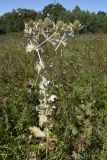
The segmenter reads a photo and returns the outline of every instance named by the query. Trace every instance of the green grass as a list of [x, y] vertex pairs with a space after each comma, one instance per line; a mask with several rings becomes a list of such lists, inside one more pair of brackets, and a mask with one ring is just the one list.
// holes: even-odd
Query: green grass
[[[54, 55], [51, 46], [46, 46], [44, 55], [43, 56], [47, 65], [47, 69], [46, 76], [55, 81], [54, 89], [50, 91], [58, 95], [58, 99], [56, 103], [57, 108], [54, 114], [54, 123], [53, 132], [56, 136], [58, 140], [55, 150], [48, 151], [48, 160], [107, 160], [107, 135], [106, 131], [107, 111], [107, 35], [86, 35], [82, 36], [77, 36], [73, 39], [69, 40], [68, 45], [64, 50], [61, 58], [60, 54]], [[37, 160], [46, 160], [46, 155], [45, 151], [38, 148], [38, 141], [32, 134], [32, 138], [28, 128], [30, 126], [38, 125], [38, 119], [35, 105], [38, 101], [38, 95], [34, 93], [29, 97], [28, 92], [27, 83], [30, 79], [37, 80], [37, 75], [34, 68], [37, 56], [25, 52], [26, 42], [27, 44], [26, 38], [18, 36], [12, 36], [0, 36], [0, 160], [34, 160], [29, 158], [32, 152], [36, 153]], [[55, 66], [50, 70], [48, 66], [52, 62]], [[81, 150], [78, 149], [81, 144]], [[76, 158], [73, 156], [79, 156]]]

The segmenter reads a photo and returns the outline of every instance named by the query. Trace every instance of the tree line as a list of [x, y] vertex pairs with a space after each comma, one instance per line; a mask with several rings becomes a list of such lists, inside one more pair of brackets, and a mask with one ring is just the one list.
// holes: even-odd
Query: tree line
[[70, 10], [66, 10], [62, 5], [58, 3], [59, 4], [50, 4], [44, 8], [41, 12], [38, 12], [34, 10], [24, 9], [20, 9], [14, 10], [11, 12], [6, 13], [2, 16], [0, 18], [0, 34], [2, 34], [14, 32], [23, 32], [24, 28], [24, 22], [28, 21], [30, 19], [36, 20], [39, 19], [43, 19], [47, 17], [51, 17], [49, 18], [51, 19], [56, 22], [56, 21], [61, 20], [65, 22], [66, 23], [72, 22], [72, 24], [75, 20], [79, 20], [82, 25], [84, 26], [82, 31], [80, 32], [85, 33], [107, 33], [107, 13], [100, 11], [98, 13], [81, 10], [77, 5], [71, 12]]

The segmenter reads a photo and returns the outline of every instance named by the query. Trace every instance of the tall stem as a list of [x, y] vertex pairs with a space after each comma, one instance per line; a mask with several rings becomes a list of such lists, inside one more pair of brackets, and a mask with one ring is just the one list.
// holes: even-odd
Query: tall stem
[[48, 41], [54, 36], [55, 32], [53, 34], [40, 44], [35, 47], [35, 51], [37, 49]]
[[42, 61], [39, 51], [36, 53], [38, 53], [38, 57], [39, 57], [40, 64], [42, 64]]
[[57, 50], [62, 43], [65, 37], [65, 34], [64, 34], [60, 42], [56, 48], [55, 51], [57, 51]]

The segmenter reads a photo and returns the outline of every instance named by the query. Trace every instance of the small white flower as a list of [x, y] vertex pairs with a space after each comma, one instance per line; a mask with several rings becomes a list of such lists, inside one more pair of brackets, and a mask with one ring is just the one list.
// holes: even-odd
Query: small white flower
[[39, 126], [42, 127], [43, 127], [44, 124], [47, 123], [48, 119], [47, 121], [47, 116], [42, 114], [43, 115], [39, 115]]
[[33, 51], [35, 47], [32, 43], [31, 41], [29, 45], [28, 43], [28, 47], [27, 45], [26, 50], [28, 52], [32, 52]]
[[39, 106], [42, 110], [45, 109], [49, 109], [49, 105], [45, 103], [41, 104]]
[[38, 63], [35, 68], [38, 72], [39, 75], [41, 70], [41, 65]]
[[45, 87], [46, 86], [47, 87], [50, 82], [51, 81], [47, 80], [43, 75], [42, 80], [42, 81]]
[[45, 96], [46, 94], [46, 90], [44, 89], [40, 89], [39, 94]]
[[52, 109], [56, 109], [56, 106], [52, 106]]
[[44, 97], [44, 98], [39, 100], [41, 105], [42, 104], [43, 104], [47, 102], [46, 97]]
[[26, 22], [25, 25], [24, 33], [28, 34], [29, 32], [28, 28], [28, 24]]
[[45, 89], [48, 85], [50, 82], [51, 81], [49, 81], [43, 76], [42, 75], [42, 80], [39, 85], [40, 91], [41, 94], [43, 91], [44, 95], [46, 94], [45, 91], [46, 93]]
[[42, 69], [46, 68], [45, 67], [43, 62], [42, 59], [39, 63]]
[[33, 34], [32, 33], [32, 28], [30, 26], [29, 31], [29, 35]]
[[29, 30], [28, 29], [24, 29], [24, 33], [27, 34], [29, 33]]
[[45, 90], [44, 85], [42, 80], [39, 84], [39, 88], [42, 90]]
[[53, 67], [53, 64], [48, 65], [51, 67]]
[[31, 89], [29, 89], [28, 92], [28, 94], [31, 94]]
[[46, 100], [49, 102], [54, 102], [57, 97], [55, 96], [57, 95], [52, 95]]
[[43, 68], [45, 67], [43, 62], [39, 63], [41, 62], [37, 63], [37, 64], [35, 68], [38, 72], [39, 75], [41, 71], [41, 70], [45, 69]]
[[32, 133], [37, 137], [40, 138], [45, 138], [46, 137], [45, 133], [40, 130], [40, 128], [33, 126], [35, 127], [29, 127], [29, 129], [31, 132]]

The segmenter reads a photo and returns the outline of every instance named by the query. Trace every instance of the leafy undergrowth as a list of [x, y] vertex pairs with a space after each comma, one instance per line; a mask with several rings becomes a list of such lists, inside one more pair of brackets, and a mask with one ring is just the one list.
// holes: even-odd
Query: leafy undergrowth
[[88, 35], [86, 36], [78, 36], [69, 41], [67, 48], [63, 52], [61, 57], [57, 54], [55, 57], [50, 45], [46, 46], [44, 56], [47, 66], [50, 61], [55, 65], [52, 67], [47, 67], [47, 71], [46, 75], [55, 82], [55, 88], [52, 92], [56, 94], [58, 98], [56, 102], [57, 107], [54, 114], [53, 126], [53, 132], [57, 137], [58, 140], [55, 149], [46, 151], [41, 148], [38, 144], [38, 140], [28, 130], [29, 126], [38, 126], [38, 114], [35, 107], [38, 102], [38, 94], [28, 94], [29, 80], [33, 80], [38, 78], [34, 68], [36, 55], [35, 57], [32, 53], [28, 55], [25, 51], [26, 42], [23, 37], [0, 36], [0, 41], [0, 160], [46, 160], [46, 158], [49, 160], [107, 160], [107, 135], [106, 131], [107, 111], [107, 35]]

